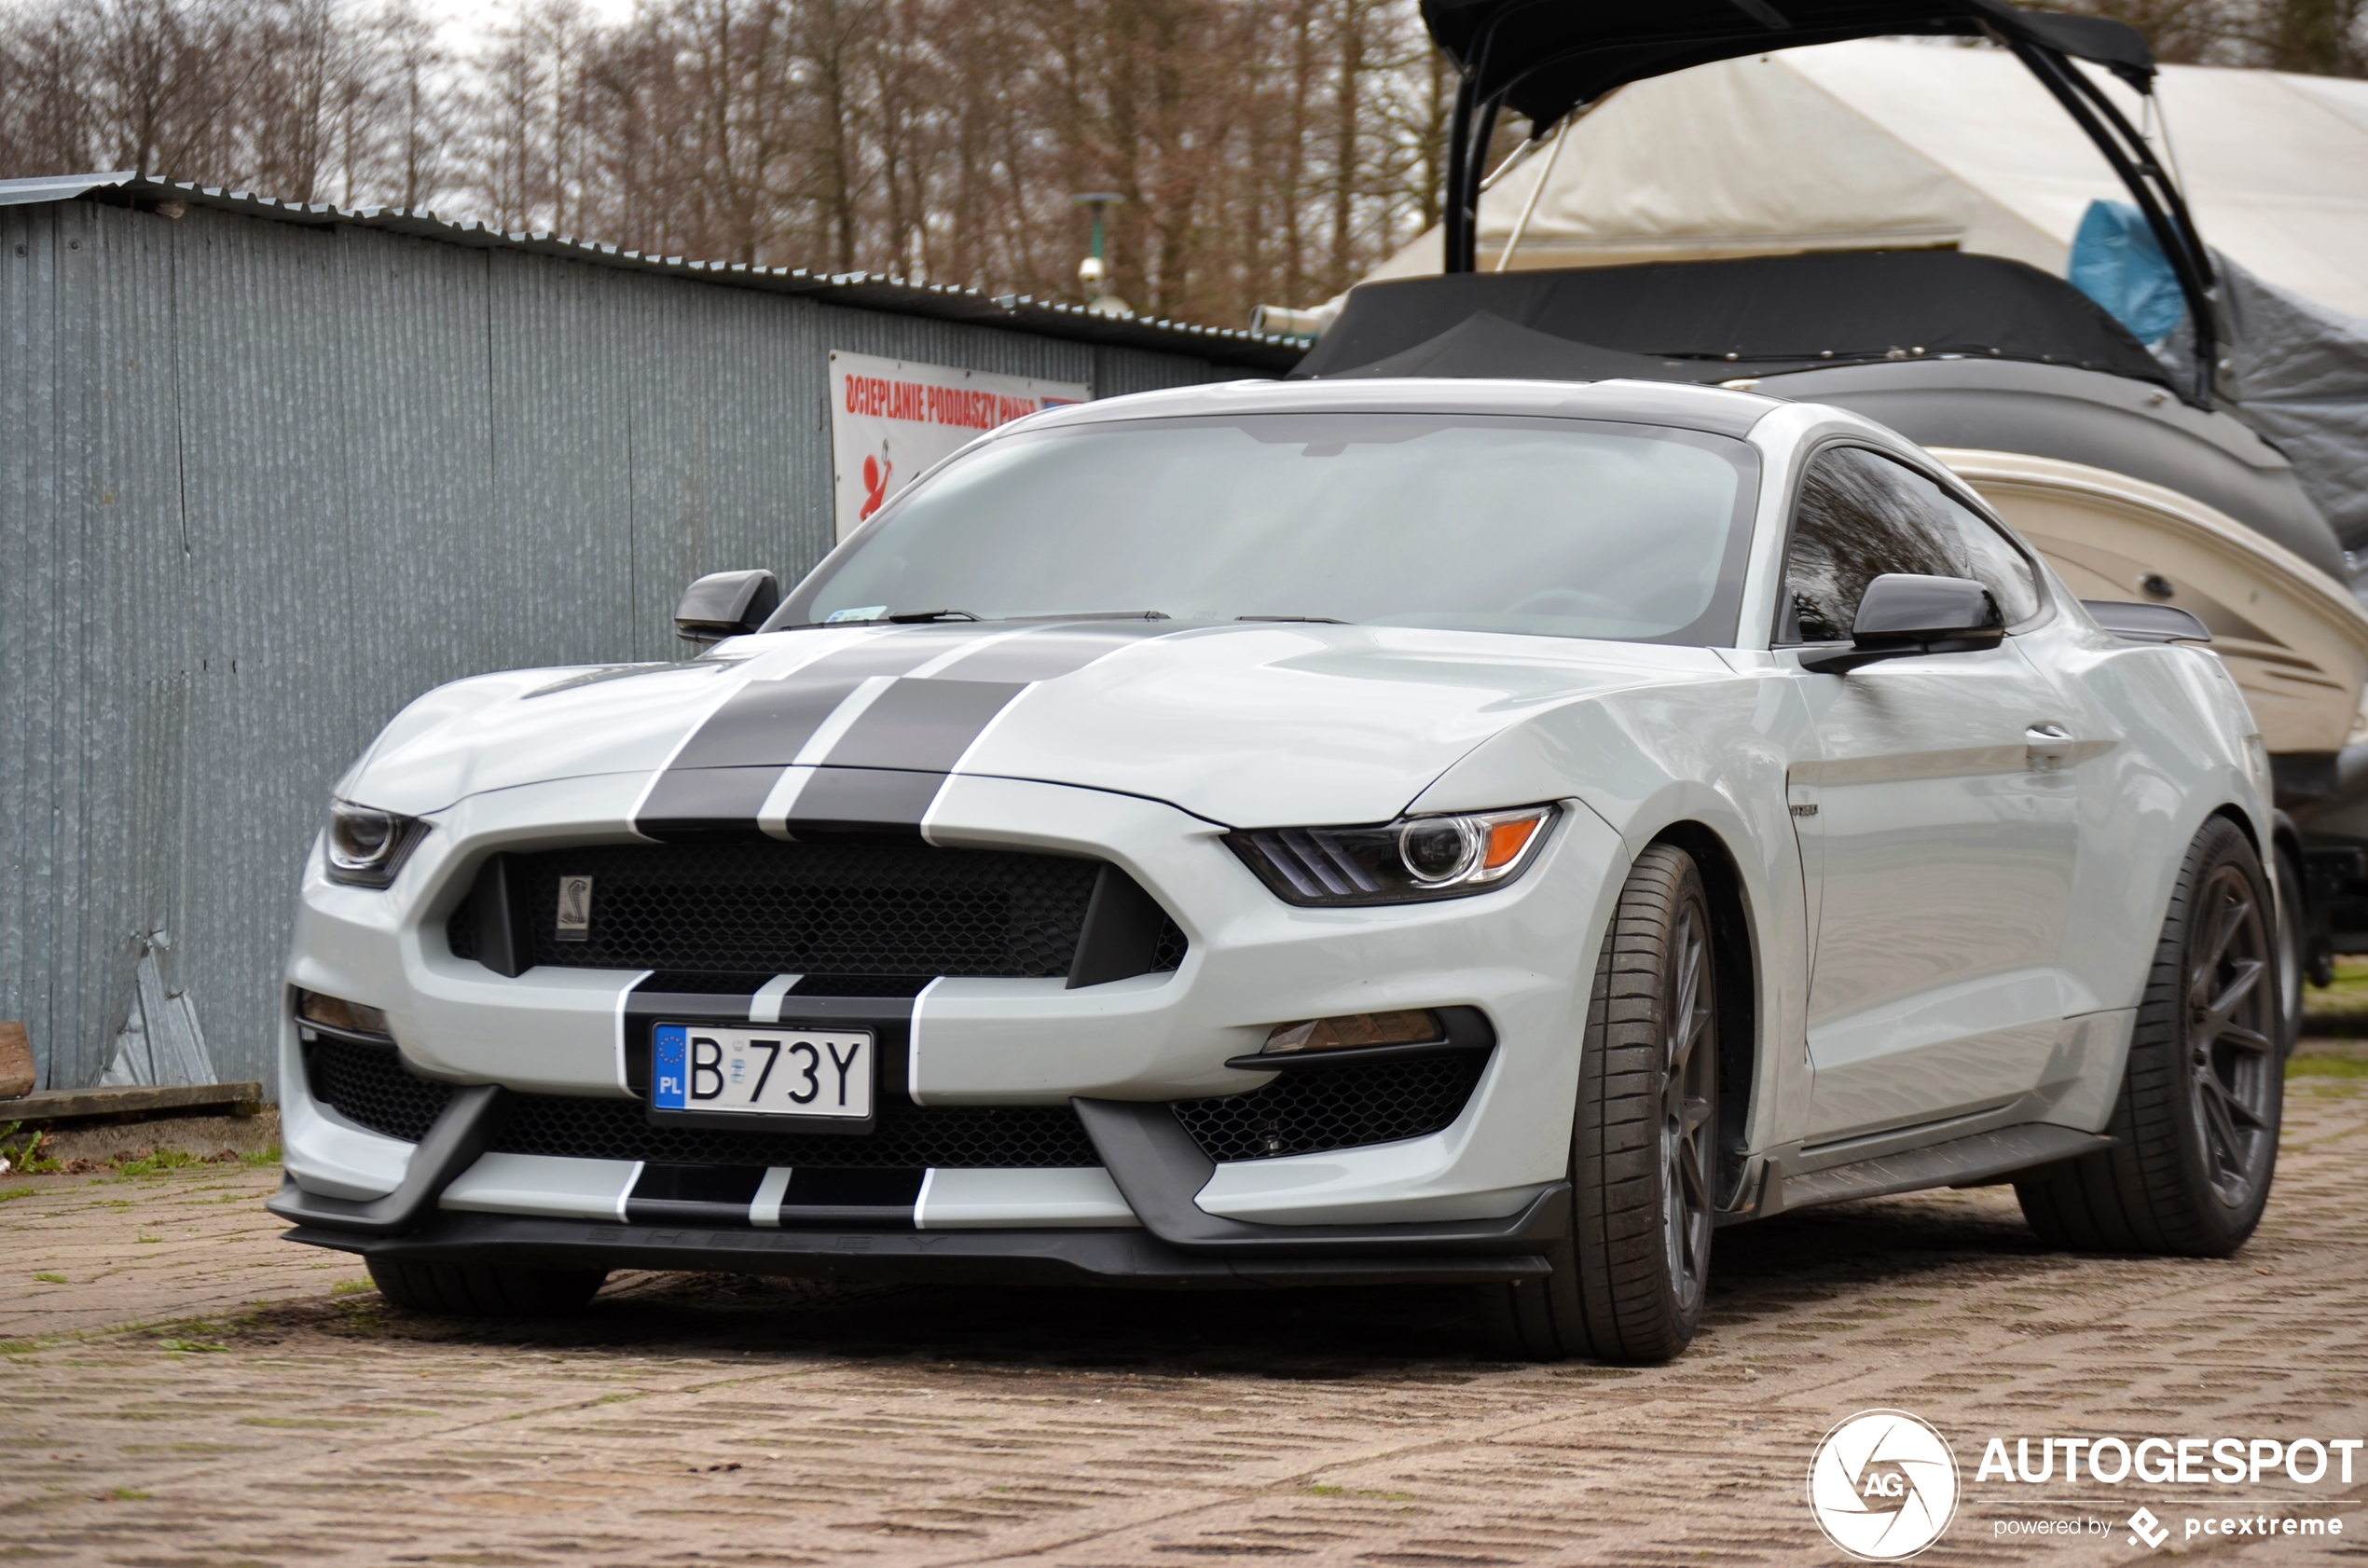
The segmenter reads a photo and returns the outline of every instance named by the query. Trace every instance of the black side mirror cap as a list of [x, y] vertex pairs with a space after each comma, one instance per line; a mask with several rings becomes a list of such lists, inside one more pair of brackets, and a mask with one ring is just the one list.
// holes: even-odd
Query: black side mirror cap
[[2002, 617], [1987, 588], [1970, 579], [1888, 572], [1873, 579], [1864, 592], [1853, 626], [1852, 649], [1813, 653], [1800, 660], [1803, 669], [1841, 674], [1882, 659], [1997, 647], [2004, 636]]
[[747, 570], [714, 573], [700, 577], [688, 586], [679, 602], [674, 621], [679, 638], [703, 645], [756, 631], [780, 604], [779, 585], [771, 571]]
[[2128, 640], [2159, 643], [2181, 641], [2210, 642], [2212, 635], [2196, 615], [2174, 606], [2157, 603], [2083, 600], [2082, 605], [2102, 629]]

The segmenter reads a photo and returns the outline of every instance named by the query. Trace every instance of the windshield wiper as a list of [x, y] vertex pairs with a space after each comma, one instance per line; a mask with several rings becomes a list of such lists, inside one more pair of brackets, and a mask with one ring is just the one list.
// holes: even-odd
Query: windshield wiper
[[1319, 615], [1274, 614], [1252, 614], [1233, 617], [1238, 622], [1348, 625], [1352, 623], [1338, 618]]
[[879, 618], [890, 624], [922, 624], [951, 621], [977, 622], [983, 618], [972, 612], [957, 609], [942, 608], [892, 613]]

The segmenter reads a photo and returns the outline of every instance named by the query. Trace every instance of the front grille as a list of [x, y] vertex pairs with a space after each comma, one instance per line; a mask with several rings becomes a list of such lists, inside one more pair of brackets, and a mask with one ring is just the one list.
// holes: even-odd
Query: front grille
[[1445, 1129], [1458, 1117], [1484, 1070], [1488, 1052], [1462, 1051], [1453, 1053], [1331, 1068], [1307, 1067], [1286, 1071], [1265, 1088], [1245, 1094], [1175, 1103], [1174, 1111], [1204, 1151], [1219, 1163], [1373, 1145], [1421, 1136]]
[[[1049, 977], [1069, 973], [1100, 863], [1095, 860], [1020, 852], [939, 849], [926, 846], [774, 843], [704, 846], [605, 846], [518, 856], [516, 867], [525, 905], [522, 957], [527, 964], [616, 969], [684, 970], [868, 976]], [[559, 878], [588, 875], [593, 882], [589, 929], [584, 941], [560, 941], [556, 930]], [[478, 955], [478, 913], [474, 893], [450, 915], [446, 935], [456, 956]], [[1184, 938], [1170, 923], [1162, 940], [1158, 968], [1174, 969], [1183, 956]]]
[[[686, 1164], [755, 1165], [817, 1169], [1081, 1168], [1102, 1162], [1069, 1107], [919, 1107], [901, 1098], [881, 1101], [875, 1131], [869, 1135], [780, 1134], [694, 1126], [650, 1126], [640, 1101], [513, 1093], [503, 1123], [489, 1146], [492, 1151]], [[450, 1086], [415, 1077], [393, 1051], [323, 1039], [310, 1047], [309, 1066], [313, 1095], [357, 1124], [412, 1143], [420, 1140], [451, 1094]]]

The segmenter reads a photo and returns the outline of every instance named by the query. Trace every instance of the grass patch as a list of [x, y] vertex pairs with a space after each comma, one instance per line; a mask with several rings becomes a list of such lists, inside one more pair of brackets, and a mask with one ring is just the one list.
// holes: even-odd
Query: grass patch
[[334, 1282], [330, 1289], [333, 1296], [339, 1296], [375, 1291], [377, 1287], [373, 1282], [366, 1278], [349, 1278]]
[[2300, 1078], [2358, 1079], [2368, 1078], [2368, 1060], [2355, 1058], [2298, 1055], [2288, 1060], [2286, 1075], [2289, 1080]]
[[2339, 956], [2334, 958], [2334, 976], [2332, 983], [2326, 987], [2306, 986], [2305, 1008], [2310, 1012], [2347, 1013], [2368, 1013], [2368, 957]]
[[38, 1282], [51, 1284], [64, 1284], [69, 1283], [68, 1277], [62, 1273], [48, 1272], [35, 1272], [34, 1278]]
[[154, 1175], [207, 1162], [184, 1149], [157, 1149], [144, 1156], [121, 1162], [115, 1167], [119, 1177], [129, 1178]]
[[42, 1153], [49, 1135], [47, 1130], [24, 1131], [21, 1121], [11, 1121], [0, 1127], [0, 1171], [14, 1170], [27, 1175], [57, 1173], [62, 1169], [62, 1162]]
[[275, 1144], [259, 1152], [239, 1155], [240, 1162], [250, 1168], [265, 1168], [280, 1164], [283, 1159], [281, 1146]]
[[0, 1203], [7, 1202], [35, 1195], [40, 1190], [32, 1186], [0, 1190]]
[[173, 1338], [158, 1341], [158, 1347], [166, 1351], [187, 1354], [203, 1354], [225, 1353], [228, 1346], [216, 1341]]
[[106, 1499], [131, 1501], [150, 1500], [152, 1495], [148, 1491], [132, 1488], [115, 1488], [107, 1491], [103, 1495]]

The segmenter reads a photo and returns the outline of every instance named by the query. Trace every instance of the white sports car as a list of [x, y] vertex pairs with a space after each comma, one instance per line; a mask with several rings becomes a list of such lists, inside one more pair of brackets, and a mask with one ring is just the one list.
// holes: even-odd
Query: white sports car
[[618, 1266], [869, 1278], [1221, 1286], [1463, 1281], [1521, 1355], [1666, 1358], [1696, 1331], [1715, 1228], [1840, 1199], [2011, 1178], [2041, 1235], [2069, 1246], [2221, 1256], [2243, 1244], [2266, 1200], [2281, 1104], [2265, 755], [2237, 688], [2181, 611], [2082, 603], [1949, 472], [1881, 426], [1829, 407], [1693, 386], [1374, 379], [1198, 387], [1048, 411], [972, 444], [871, 519], [783, 598], [763, 571], [701, 579], [680, 625], [714, 646], [684, 663], [490, 674], [423, 695], [347, 775], [304, 876], [288, 980], [282, 1080], [292, 1238], [359, 1253], [392, 1300], [452, 1313], [545, 1312], [582, 1302]]

